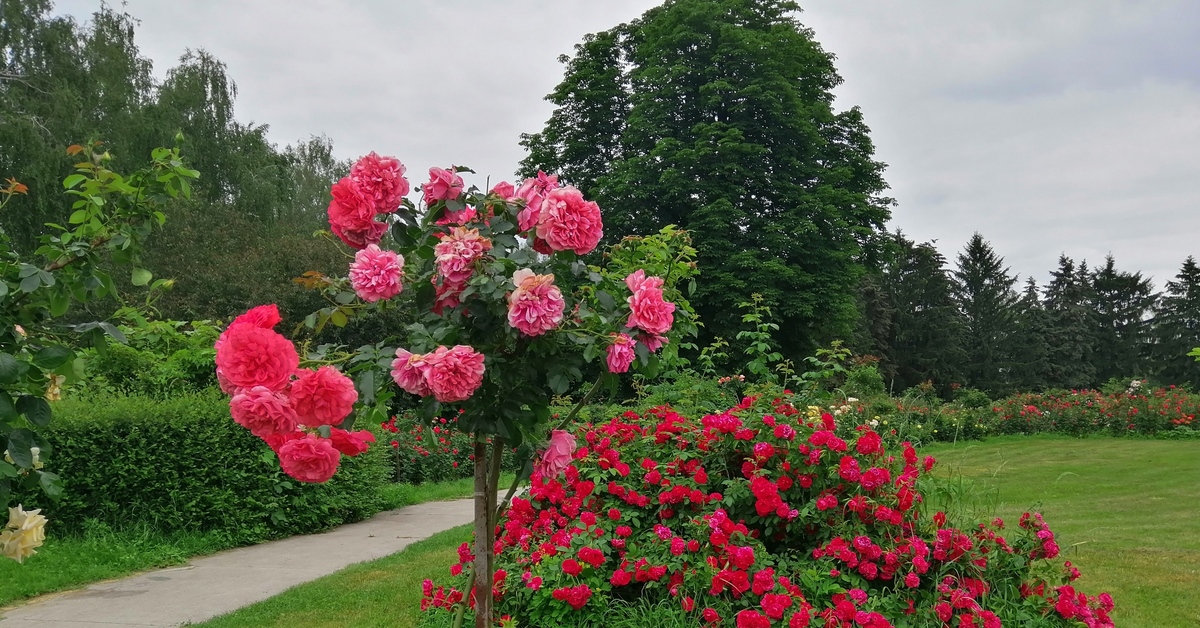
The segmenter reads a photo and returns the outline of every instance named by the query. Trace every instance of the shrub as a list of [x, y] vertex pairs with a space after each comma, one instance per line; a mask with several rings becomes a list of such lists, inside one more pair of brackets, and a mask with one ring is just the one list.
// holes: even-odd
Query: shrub
[[132, 396], [97, 397], [86, 400], [64, 400], [55, 407], [56, 420], [45, 433], [52, 447], [48, 460], [68, 478], [62, 499], [53, 503], [38, 495], [20, 495], [25, 504], [42, 506], [56, 526], [79, 531], [89, 519], [118, 528], [145, 522], [164, 532], [183, 530], [221, 531], [240, 543], [311, 532], [362, 519], [377, 512], [381, 506], [379, 489], [388, 479], [390, 468], [386, 453], [379, 447], [357, 458], [343, 460], [341, 473], [326, 485], [302, 485], [282, 475], [271, 449], [230, 419], [227, 401], [216, 392], [180, 395], [163, 400]]
[[[603, 424], [580, 427], [573, 462], [559, 478], [534, 473], [528, 499], [516, 499], [501, 524], [496, 546], [496, 606], [522, 627], [603, 625], [607, 607], [634, 601], [655, 609], [654, 619], [689, 619], [692, 625], [756, 628], [822, 626], [959, 626], [1110, 627], [1111, 597], [1088, 598], [1070, 585], [1079, 573], [1056, 560], [1060, 547], [1040, 515], [1027, 513], [1012, 528], [997, 520], [985, 523], [955, 521], [922, 505], [934, 459], [922, 460], [907, 442], [890, 454], [878, 432], [849, 420], [856, 415], [823, 413], [813, 420], [785, 399], [749, 398], [727, 411], [695, 421], [662, 406], [641, 415], [630, 411]], [[465, 596], [462, 589], [425, 583], [423, 606], [444, 626]], [[465, 543], [451, 575], [460, 574], [474, 559]]]
[[1054, 390], [1043, 393], [1029, 393], [1014, 395], [996, 402], [989, 418], [993, 432], [1006, 434], [1025, 434], [1052, 432], [1081, 436], [1093, 433], [1153, 435], [1179, 429], [1196, 429], [1195, 417], [1200, 411], [1200, 395], [1190, 394], [1173, 386], [1165, 388], [1136, 387], [1133, 392], [1104, 393], [1092, 390]]
[[844, 388], [847, 394], [860, 397], [882, 395], [886, 389], [882, 376], [875, 364], [852, 367], [847, 373]]

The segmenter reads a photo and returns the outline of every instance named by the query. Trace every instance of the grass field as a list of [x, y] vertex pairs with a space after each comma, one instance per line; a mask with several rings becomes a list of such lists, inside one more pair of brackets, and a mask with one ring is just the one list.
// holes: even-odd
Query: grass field
[[[1110, 591], [1117, 601], [1116, 624], [1122, 628], [1168, 628], [1200, 626], [1200, 442], [1037, 436], [996, 438], [983, 443], [932, 446], [922, 451], [940, 458], [939, 468], [981, 516], [995, 512], [1014, 523], [1022, 511], [1040, 502], [1042, 510], [1064, 549], [1064, 557], [1077, 565], [1085, 574], [1077, 584], [1090, 593]], [[447, 566], [455, 560], [455, 547], [470, 535], [466, 525], [432, 537], [390, 557], [352, 567], [202, 625], [211, 628], [288, 627], [412, 627], [416, 624], [422, 579], [444, 577]]]
[[[122, 577], [145, 570], [182, 564], [192, 557], [214, 553], [234, 546], [226, 536], [209, 533], [186, 533], [167, 535], [145, 527], [123, 530], [96, 528], [79, 535], [69, 536], [56, 535], [51, 521], [45, 545], [22, 565], [8, 560], [0, 560], [0, 607], [25, 599], [53, 592], [79, 587], [97, 581]], [[382, 495], [386, 510], [418, 503], [468, 497], [473, 491], [473, 480], [465, 479], [417, 486], [397, 484], [383, 487]]]
[[1090, 594], [1109, 591], [1116, 601], [1115, 624], [1122, 628], [1200, 627], [1200, 441], [1185, 441], [1037, 436], [994, 438], [982, 443], [931, 446], [922, 451], [940, 458], [941, 475], [966, 479], [966, 486], [980, 504], [1014, 525], [1020, 514], [1037, 503], [1063, 548], [1064, 559], [1072, 561], [1084, 574], [1076, 584]]

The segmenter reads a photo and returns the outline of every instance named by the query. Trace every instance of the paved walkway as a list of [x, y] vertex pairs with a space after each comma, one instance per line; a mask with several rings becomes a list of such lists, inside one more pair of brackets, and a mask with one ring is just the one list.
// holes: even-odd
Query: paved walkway
[[46, 596], [1, 613], [0, 628], [74, 628], [165, 627], [206, 620], [273, 596], [289, 588], [339, 570], [351, 564], [387, 556], [436, 533], [470, 522], [474, 513], [471, 499], [421, 504], [381, 513], [366, 521], [340, 527], [323, 534], [300, 536], [222, 552], [190, 561], [188, 565], [149, 572], [121, 580], [94, 584], [84, 589]]

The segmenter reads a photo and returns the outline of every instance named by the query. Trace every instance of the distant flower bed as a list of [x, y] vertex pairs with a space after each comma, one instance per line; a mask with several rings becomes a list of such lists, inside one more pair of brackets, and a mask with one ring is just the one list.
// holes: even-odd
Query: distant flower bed
[[[853, 404], [835, 407], [840, 416], [816, 407], [799, 409], [787, 397], [748, 398], [733, 408], [695, 420], [661, 406], [643, 414], [632, 412], [576, 429], [577, 444], [569, 465], [546, 464], [535, 470], [528, 499], [516, 498], [497, 529], [495, 596], [498, 611], [519, 626], [594, 626], [614, 603], [648, 604], [661, 611], [663, 620], [681, 624], [759, 628], [934, 626], [998, 627], [1002, 625], [1110, 627], [1111, 597], [1089, 597], [1072, 587], [1079, 571], [1057, 560], [1059, 543], [1039, 514], [1026, 513], [1012, 527], [999, 520], [983, 523], [953, 520], [924, 506], [922, 491], [935, 460], [920, 457], [907, 441], [894, 447], [871, 425], [859, 425], [859, 413]], [[475, 559], [466, 543], [450, 571], [453, 584], [425, 582], [423, 607], [431, 614], [429, 625], [449, 624], [460, 604], [473, 605], [467, 572]]]
[[995, 403], [988, 423], [994, 433], [1009, 434], [1052, 432], [1079, 435], [1094, 433], [1124, 434], [1133, 433], [1150, 435], [1168, 432], [1199, 429], [1196, 417], [1200, 412], [1200, 396], [1174, 387], [1158, 388], [1131, 385], [1125, 392], [1107, 394], [1093, 390], [1052, 391], [1011, 396]]

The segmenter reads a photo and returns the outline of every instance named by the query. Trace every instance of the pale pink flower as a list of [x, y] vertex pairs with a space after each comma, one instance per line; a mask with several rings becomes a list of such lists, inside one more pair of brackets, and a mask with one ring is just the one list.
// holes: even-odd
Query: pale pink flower
[[434, 167], [429, 169], [430, 181], [422, 187], [425, 203], [431, 205], [439, 201], [456, 199], [462, 193], [464, 186], [463, 179], [451, 168], [450, 170]]
[[674, 304], [664, 300], [662, 287], [663, 279], [656, 277], [646, 277], [644, 271], [640, 269], [626, 277], [626, 283], [633, 294], [627, 299], [631, 312], [628, 322], [629, 327], [635, 327], [654, 335], [663, 335], [669, 331], [673, 323]]
[[263, 438], [271, 434], [292, 432], [297, 429], [297, 418], [294, 410], [285, 396], [262, 386], [255, 386], [235, 394], [230, 401], [230, 412], [233, 419], [256, 436]]
[[349, 279], [356, 294], [365, 301], [374, 302], [392, 298], [402, 291], [402, 285], [404, 258], [393, 251], [382, 250], [376, 245], [372, 244], [356, 253], [354, 261], [350, 266]]
[[612, 342], [607, 349], [607, 367], [610, 373], [624, 373], [628, 371], [635, 358], [635, 343], [633, 339], [624, 333], [614, 333], [610, 335]]
[[358, 395], [352, 380], [332, 366], [327, 365], [315, 370], [301, 370], [289, 390], [289, 397], [296, 412], [298, 421], [307, 427], [313, 427], [321, 425], [339, 425], [351, 412]]
[[585, 200], [578, 189], [571, 187], [565, 187], [549, 191], [542, 203], [536, 229], [536, 236], [545, 241], [549, 248], [555, 251], [573, 250], [577, 255], [583, 255], [595, 249], [603, 235], [602, 223], [600, 209], [596, 203]]
[[560, 188], [557, 175], [548, 175], [540, 170], [536, 177], [526, 179], [514, 193], [515, 197], [525, 201], [525, 206], [518, 215], [518, 231], [523, 232], [530, 231], [536, 227], [539, 219], [542, 204], [548, 192]]
[[536, 466], [536, 471], [545, 479], [552, 479], [558, 477], [570, 465], [576, 446], [576, 438], [572, 433], [562, 430], [553, 430], [546, 450], [542, 455]]
[[562, 320], [565, 307], [565, 302], [560, 290], [554, 283], [554, 274], [538, 275], [528, 269], [522, 269], [514, 272], [513, 279], [516, 288], [509, 296], [508, 323], [527, 336], [538, 336], [557, 327]]
[[426, 354], [414, 354], [402, 348], [396, 350], [396, 358], [392, 363], [391, 376], [400, 388], [412, 394], [424, 397], [432, 394], [426, 376], [428, 366]]
[[424, 357], [429, 365], [426, 373], [426, 380], [435, 398], [441, 402], [457, 402], [469, 399], [482, 383], [484, 371], [484, 355], [465, 345], [457, 345], [449, 349], [441, 345], [432, 353]]
[[371, 200], [376, 213], [388, 213], [396, 211], [405, 195], [409, 194], [410, 188], [408, 180], [403, 176], [406, 170], [405, 166], [394, 157], [382, 157], [372, 152], [357, 161], [351, 168], [349, 176], [363, 196]]
[[478, 229], [468, 229], [461, 227], [455, 227], [447, 234], [439, 234], [440, 242], [433, 248], [440, 275], [452, 284], [463, 284], [470, 278], [474, 270], [475, 261], [481, 257], [485, 251], [490, 250], [492, 246], [490, 240], [481, 236]]

